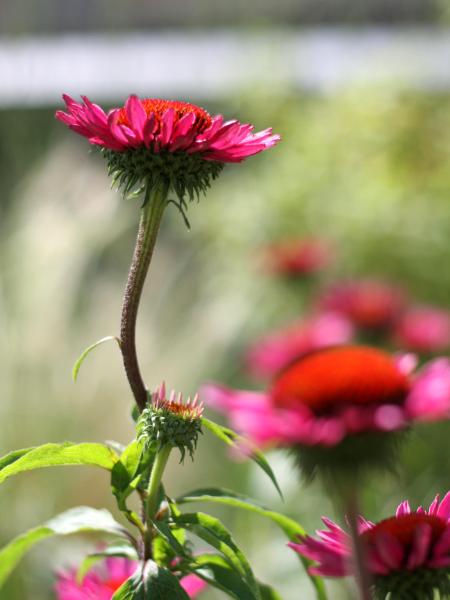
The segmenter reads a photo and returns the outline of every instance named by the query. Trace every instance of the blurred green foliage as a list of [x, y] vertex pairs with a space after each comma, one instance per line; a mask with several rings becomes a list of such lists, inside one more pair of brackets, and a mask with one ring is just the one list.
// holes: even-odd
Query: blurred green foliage
[[[164, 377], [169, 386], [192, 394], [204, 380], [215, 378], [234, 385], [250, 386], [241, 369], [241, 352], [256, 335], [288, 322], [306, 311], [308, 289], [292, 288], [261, 271], [260, 250], [266, 242], [288, 236], [320, 235], [333, 240], [337, 249], [337, 263], [315, 285], [340, 276], [379, 275], [403, 284], [418, 300], [446, 306], [450, 293], [450, 203], [450, 96], [416, 94], [392, 88], [356, 89], [332, 98], [257, 90], [209, 108], [256, 123], [257, 130], [270, 125], [284, 137], [280, 146], [242, 165], [230, 166], [205, 200], [188, 211], [193, 231], [187, 233], [176, 210], [168, 209], [140, 316], [138, 338], [146, 380], [154, 388]], [[137, 223], [138, 204], [122, 200], [110, 187], [100, 157], [88, 154], [87, 144], [59, 126], [49, 111], [1, 111], [0, 117], [1, 240], [0, 314], [2, 322], [1, 363], [0, 448], [2, 455], [13, 448], [51, 441], [87, 441], [111, 438], [124, 442], [131, 437], [130, 398], [116, 346], [107, 344], [86, 360], [75, 388], [70, 379], [71, 366], [82, 349], [100, 337], [117, 334], [121, 297]], [[167, 489], [175, 495], [201, 485], [221, 485], [245, 492], [300, 520], [309, 531], [317, 527], [320, 515], [333, 510], [318, 485], [306, 488], [292, 472], [291, 460], [279, 452], [269, 456], [286, 492], [284, 505], [251, 465], [226, 463], [222, 448], [205, 434], [194, 465], [171, 465]], [[7, 482], [0, 490], [3, 517], [0, 521], [0, 542], [78, 503], [112, 508], [106, 476], [100, 480], [94, 470], [66, 470], [32, 473]], [[374, 481], [366, 491], [366, 512], [370, 518], [388, 514], [407, 495], [413, 503], [429, 501], [434, 494], [448, 489], [448, 423], [421, 428], [406, 446], [398, 475]], [[283, 539], [269, 524], [227, 511], [219, 511], [254, 562], [256, 573], [280, 588], [284, 599], [314, 597]], [[6, 600], [51, 599], [52, 569], [78, 559], [85, 545], [64, 541], [35, 551], [0, 595]], [[339, 597], [337, 585], [331, 597]], [[210, 592], [204, 598], [219, 598]]]

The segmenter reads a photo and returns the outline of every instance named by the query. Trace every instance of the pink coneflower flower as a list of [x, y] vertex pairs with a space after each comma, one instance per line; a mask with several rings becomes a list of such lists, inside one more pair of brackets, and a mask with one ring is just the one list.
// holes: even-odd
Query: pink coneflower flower
[[450, 312], [429, 306], [419, 306], [408, 309], [401, 317], [396, 324], [394, 331], [394, 339], [399, 346], [405, 349], [420, 352], [431, 353], [441, 351], [450, 346]]
[[141, 99], [134, 95], [129, 96], [123, 107], [111, 109], [107, 114], [102, 108], [83, 96], [83, 103], [78, 103], [68, 96], [63, 95], [68, 112], [57, 111], [56, 118], [101, 150], [108, 162], [109, 172], [120, 187], [127, 193], [136, 188], [144, 187], [148, 190], [158, 190], [166, 196], [171, 189], [180, 201], [180, 210], [184, 210], [185, 195], [192, 199], [205, 191], [219, 174], [225, 163], [236, 163], [273, 146], [280, 140], [280, 136], [273, 134], [271, 128], [253, 134], [253, 125], [243, 124], [236, 120], [225, 121], [221, 115], [212, 116], [205, 110], [196, 105], [184, 102], [153, 98]]
[[[55, 588], [57, 594], [58, 600], [111, 600], [114, 594], [128, 578], [132, 576], [138, 567], [137, 561], [133, 561], [125, 558], [108, 558], [100, 566], [93, 569], [86, 575], [81, 583], [77, 581], [77, 573], [75, 569], [68, 572], [60, 574]], [[191, 598], [195, 598], [207, 585], [199, 578], [193, 575], [189, 575], [181, 579], [180, 583], [186, 592]]]
[[276, 274], [291, 276], [301, 276], [310, 275], [322, 270], [332, 261], [332, 252], [329, 244], [322, 240], [317, 238], [306, 238], [302, 239], [287, 240], [272, 244], [267, 247], [265, 251], [265, 262], [269, 271]]
[[[382, 457], [381, 442], [390, 438], [387, 434], [406, 428], [414, 419], [426, 420], [432, 412], [434, 418], [447, 418], [449, 411], [448, 388], [435, 383], [450, 375], [450, 363], [435, 361], [415, 376], [410, 372], [414, 364], [408, 357], [398, 359], [380, 350], [365, 346], [341, 346], [316, 351], [301, 357], [278, 375], [267, 393], [238, 391], [211, 384], [204, 387], [203, 396], [207, 403], [228, 415], [231, 425], [258, 445], [271, 446], [299, 447], [304, 453], [309, 448], [314, 450], [314, 460], [318, 459], [320, 449], [331, 450], [322, 454], [330, 464], [330, 458], [339, 456], [338, 449], [342, 449], [344, 459], [354, 465], [357, 459], [363, 459], [371, 448], [368, 434], [377, 434], [374, 461]], [[362, 446], [357, 453], [351, 453], [347, 443], [356, 441]]]
[[[366, 550], [367, 567], [372, 574], [377, 598], [384, 598], [390, 593], [393, 599], [421, 600], [434, 599], [433, 591], [440, 592], [442, 598], [450, 598], [450, 491], [441, 502], [438, 495], [427, 510], [420, 508], [416, 511], [411, 511], [408, 501], [403, 502], [398, 506], [396, 515], [375, 524], [361, 517], [359, 531], [360, 538]], [[328, 577], [343, 577], [353, 573], [352, 558], [352, 546], [349, 533], [327, 518], [322, 519], [328, 529], [317, 532], [318, 539], [307, 536], [301, 538], [299, 544], [293, 543], [288, 544], [292, 549], [317, 564], [309, 568], [311, 573]]]
[[335, 284], [323, 292], [318, 302], [321, 309], [332, 310], [340, 313], [352, 320], [355, 325], [364, 329], [376, 329], [388, 327], [399, 314], [405, 304], [405, 294], [400, 288], [385, 282], [373, 279], [363, 279], [354, 281], [340, 282]]
[[199, 153], [204, 160], [212, 160], [222, 162], [239, 162], [276, 144], [280, 138], [269, 129], [253, 134], [253, 125], [243, 124], [236, 120], [225, 121], [221, 115], [212, 116], [205, 110], [196, 105], [184, 102], [152, 98], [140, 100], [137, 95], [130, 95], [123, 108], [114, 108], [107, 113], [99, 106], [93, 103], [83, 95], [83, 103], [78, 103], [69, 96], [63, 95], [68, 112], [57, 111], [56, 117], [77, 133], [87, 138], [90, 143], [119, 152], [144, 147], [154, 153], [165, 151], [169, 153], [184, 152], [190, 154]]
[[254, 343], [247, 352], [245, 361], [249, 371], [253, 376], [271, 378], [295, 359], [311, 351], [328, 346], [347, 343], [351, 341], [353, 334], [353, 328], [351, 322], [345, 317], [336, 313], [329, 312], [320, 314], [304, 321], [299, 321], [292, 325], [275, 333], [270, 334]]

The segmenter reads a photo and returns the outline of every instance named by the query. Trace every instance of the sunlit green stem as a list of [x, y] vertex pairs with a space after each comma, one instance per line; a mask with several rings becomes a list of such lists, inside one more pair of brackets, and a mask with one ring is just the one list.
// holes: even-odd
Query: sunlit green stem
[[170, 445], [165, 445], [158, 453], [154, 462], [148, 486], [147, 503], [146, 509], [148, 520], [153, 520], [158, 508], [158, 501], [159, 489], [164, 471], [172, 448]]
[[129, 383], [138, 407], [141, 412], [145, 408], [147, 400], [147, 390], [140, 372], [136, 348], [136, 323], [140, 299], [153, 252], [163, 213], [167, 203], [167, 191], [160, 188], [154, 189], [147, 188], [144, 205], [141, 211], [141, 216], [135, 248], [123, 301], [121, 323], [120, 342], [124, 365]]

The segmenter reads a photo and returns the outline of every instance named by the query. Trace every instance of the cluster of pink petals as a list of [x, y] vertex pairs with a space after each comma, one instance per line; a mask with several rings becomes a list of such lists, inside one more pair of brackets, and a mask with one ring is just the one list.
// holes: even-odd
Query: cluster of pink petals
[[[400, 504], [397, 509], [396, 516], [377, 524], [360, 517], [360, 534], [366, 545], [368, 568], [373, 575], [386, 576], [393, 573], [410, 572], [420, 568], [431, 569], [450, 568], [450, 491], [441, 502], [438, 495], [427, 510], [421, 508], [412, 512], [407, 501]], [[318, 564], [309, 568], [312, 574], [330, 577], [343, 577], [352, 573], [351, 554], [351, 542], [349, 534], [329, 519], [322, 518], [327, 530], [317, 531], [318, 539], [308, 536], [303, 537], [299, 544], [289, 543], [290, 548]], [[395, 535], [400, 530], [403, 535]], [[404, 535], [405, 530], [409, 535]]]
[[436, 352], [444, 350], [450, 346], [450, 312], [429, 306], [417, 306], [409, 309], [401, 316], [396, 325], [394, 335], [394, 339], [399, 346], [405, 349], [420, 352]]
[[408, 377], [409, 391], [402, 403], [393, 404], [388, 402], [375, 405], [346, 404], [329, 414], [316, 414], [310, 407], [300, 404], [287, 408], [283, 408], [276, 404], [270, 392], [255, 392], [231, 389], [221, 385], [212, 383], [205, 385], [201, 391], [206, 404], [226, 415], [232, 427], [259, 447], [270, 447], [274, 446], [291, 447], [296, 445], [332, 447], [342, 442], [344, 438], [359, 433], [373, 431], [386, 432], [400, 430], [415, 421], [426, 421], [450, 418], [450, 361], [441, 358], [432, 361], [416, 374], [409, 372], [415, 367], [415, 360], [409, 355], [397, 358], [395, 362], [397, 368]]
[[277, 274], [294, 276], [309, 275], [317, 272], [328, 266], [332, 259], [330, 244], [319, 238], [307, 238], [300, 239], [288, 240], [272, 244], [267, 247], [265, 253], [267, 268], [272, 272]]
[[[128, 578], [137, 570], [138, 562], [124, 558], [110, 558], [105, 560], [101, 567], [94, 568], [86, 575], [80, 584], [77, 580], [77, 573], [75, 569], [68, 572], [60, 574], [55, 588], [57, 594], [58, 600], [110, 600], [114, 594]], [[194, 575], [190, 575], [183, 578], [180, 583], [190, 598], [195, 598], [206, 586], [205, 582]]]
[[375, 279], [363, 279], [336, 283], [323, 292], [319, 298], [318, 304], [321, 309], [336, 311], [348, 317], [357, 326], [364, 328], [383, 328], [391, 325], [401, 312], [405, 303], [405, 295], [401, 289], [391, 284]]
[[[56, 117], [74, 131], [88, 139], [90, 143], [119, 152], [135, 148], [145, 147], [156, 154], [162, 150], [172, 152], [201, 153], [203, 159], [224, 162], [240, 162], [249, 156], [256, 154], [276, 144], [280, 139], [280, 135], [274, 135], [270, 128], [254, 134], [252, 124], [242, 124], [236, 120], [225, 121], [221, 115], [214, 116], [207, 128], [199, 127], [197, 114], [200, 109], [193, 105], [191, 110], [178, 119], [175, 108], [169, 106], [161, 115], [146, 111], [144, 102], [134, 94], [128, 98], [123, 109], [115, 108], [107, 113], [99, 106], [83, 96], [80, 104], [67, 95], [63, 95], [68, 112], [58, 111]], [[120, 118], [124, 109], [128, 123], [123, 123]], [[173, 102], [174, 107], [179, 103]]]
[[305, 321], [300, 321], [284, 329], [271, 334], [259, 340], [249, 348], [245, 360], [249, 373], [257, 377], [272, 378], [292, 361], [305, 353], [332, 345], [343, 344], [350, 342], [354, 333], [352, 324], [347, 318], [337, 313], [329, 312], [324, 312]]

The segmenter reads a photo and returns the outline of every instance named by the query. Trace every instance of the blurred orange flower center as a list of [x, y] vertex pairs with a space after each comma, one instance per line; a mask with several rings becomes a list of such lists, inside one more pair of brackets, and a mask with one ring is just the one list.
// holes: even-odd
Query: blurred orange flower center
[[315, 412], [331, 412], [335, 409], [353, 405], [376, 405], [388, 403], [402, 403], [409, 389], [409, 381], [397, 368], [391, 356], [377, 349], [361, 346], [330, 348], [312, 353], [301, 358], [281, 373], [274, 383], [272, 390], [273, 401], [280, 407], [291, 408], [306, 406]]
[[370, 545], [379, 534], [390, 534], [398, 540], [405, 546], [412, 545], [416, 535], [421, 535], [421, 532], [417, 533], [418, 528], [422, 525], [427, 525], [431, 527], [432, 531], [432, 542], [436, 541], [444, 532], [446, 527], [444, 520], [436, 516], [423, 513], [412, 513], [387, 519], [380, 522], [370, 529], [364, 532], [362, 536]]
[[[211, 125], [212, 119], [208, 112], [196, 105], [185, 102], [153, 98], [140, 100], [147, 115], [154, 114], [159, 123], [162, 116], [168, 109], [173, 109], [175, 113], [175, 122], [187, 114], [194, 113], [196, 116], [196, 122], [199, 132], [203, 131]], [[129, 126], [130, 125], [125, 108], [121, 108], [118, 123]]]

